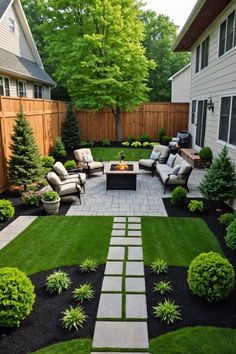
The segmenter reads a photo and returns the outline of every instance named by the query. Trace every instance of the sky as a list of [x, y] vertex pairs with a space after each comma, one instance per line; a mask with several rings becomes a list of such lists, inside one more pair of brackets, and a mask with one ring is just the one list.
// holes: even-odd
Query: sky
[[179, 30], [180, 29], [182, 28], [197, 1], [198, 0], [144, 0], [142, 1], [146, 3], [145, 9], [149, 9], [153, 10], [159, 14], [163, 14], [169, 16], [170, 18], [176, 25], [180, 26]]

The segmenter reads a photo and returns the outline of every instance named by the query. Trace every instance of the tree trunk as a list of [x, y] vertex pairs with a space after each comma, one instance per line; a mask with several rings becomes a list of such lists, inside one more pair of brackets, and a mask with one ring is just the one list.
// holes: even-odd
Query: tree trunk
[[112, 112], [114, 116], [115, 122], [116, 139], [117, 142], [121, 142], [122, 140], [122, 134], [121, 117], [121, 111], [119, 106], [118, 105], [115, 109], [113, 108], [112, 107]]

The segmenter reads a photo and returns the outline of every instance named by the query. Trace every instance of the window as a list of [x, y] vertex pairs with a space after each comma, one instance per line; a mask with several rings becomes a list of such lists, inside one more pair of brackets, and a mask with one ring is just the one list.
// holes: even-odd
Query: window
[[10, 96], [10, 87], [9, 78], [3, 77], [0, 76], [0, 95], [5, 96]]
[[9, 31], [13, 33], [15, 33], [15, 21], [11, 18], [9, 18], [9, 23], [8, 21], [9, 25]]
[[219, 54], [218, 52], [219, 57], [230, 50], [231, 49], [236, 46], [236, 20], [235, 11], [233, 11], [221, 25], [220, 27], [219, 46]]
[[196, 58], [195, 73], [197, 73], [201, 70], [208, 66], [209, 47], [209, 45], [210, 37], [208, 36], [196, 49]]
[[17, 92], [18, 96], [22, 97], [26, 97], [26, 83], [22, 81], [17, 81]]
[[37, 98], [42, 99], [43, 97], [43, 89], [42, 85], [40, 85], [34, 84], [34, 98]]
[[191, 120], [191, 124], [195, 124], [196, 110], [196, 100], [194, 100], [192, 101], [192, 105]]
[[236, 96], [230, 96], [228, 97], [223, 97], [221, 100], [220, 122], [219, 129], [219, 136], [218, 134], [219, 139], [225, 142], [236, 146]]

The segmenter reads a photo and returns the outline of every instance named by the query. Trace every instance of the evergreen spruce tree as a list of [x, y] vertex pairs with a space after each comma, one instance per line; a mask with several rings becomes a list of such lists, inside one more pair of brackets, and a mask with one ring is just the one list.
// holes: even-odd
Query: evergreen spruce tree
[[218, 210], [220, 207], [220, 202], [227, 201], [232, 198], [236, 198], [236, 176], [235, 167], [230, 158], [226, 147], [226, 145], [218, 156], [214, 161], [201, 181], [199, 189], [203, 196], [208, 199], [218, 202]]
[[37, 146], [32, 129], [23, 112], [21, 108], [18, 114], [13, 127], [13, 133], [11, 137], [12, 141], [10, 147], [11, 153], [9, 163], [9, 175], [10, 183], [19, 186], [23, 186], [25, 191], [27, 189], [27, 185], [34, 182], [38, 182], [42, 177], [43, 173], [42, 170], [41, 163], [38, 146]]
[[78, 122], [77, 122], [72, 103], [68, 104], [68, 108], [67, 112], [63, 126], [62, 135], [62, 140], [64, 144], [66, 149], [74, 149], [78, 147], [80, 142], [80, 130]]

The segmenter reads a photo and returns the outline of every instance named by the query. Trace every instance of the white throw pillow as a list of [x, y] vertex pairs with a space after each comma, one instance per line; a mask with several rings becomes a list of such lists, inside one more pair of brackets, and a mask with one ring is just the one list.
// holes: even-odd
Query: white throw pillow
[[176, 165], [174, 168], [173, 172], [171, 172], [175, 175], [177, 175], [180, 169], [180, 165]]
[[155, 160], [159, 158], [161, 154], [160, 152], [155, 152], [154, 150], [151, 154], [150, 159]]
[[176, 159], [176, 155], [172, 154], [170, 154], [167, 161], [167, 165], [171, 167], [172, 169], [175, 159]]
[[93, 162], [93, 158], [92, 155], [84, 155], [83, 160], [84, 158], [84, 161], [88, 163]]

